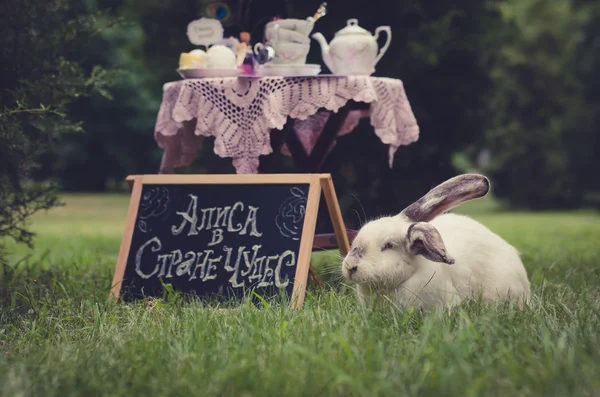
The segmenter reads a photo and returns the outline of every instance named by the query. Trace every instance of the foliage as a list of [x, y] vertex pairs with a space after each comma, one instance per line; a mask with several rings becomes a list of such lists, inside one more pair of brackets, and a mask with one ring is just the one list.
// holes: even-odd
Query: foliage
[[[594, 74], [600, 56], [597, 41], [599, 6], [592, 0], [561, 0], [557, 2], [502, 0], [444, 2], [410, 0], [399, 2], [372, 0], [366, 9], [364, 2], [329, 3], [329, 13], [314, 27], [329, 39], [351, 18], [359, 16], [359, 24], [372, 32], [379, 25], [390, 25], [393, 35], [390, 48], [377, 66], [376, 75], [402, 79], [421, 131], [419, 141], [398, 150], [392, 170], [388, 168], [387, 149], [374, 134], [367, 118], [351, 134], [339, 139], [323, 170], [332, 173], [347, 226], [356, 228], [363, 219], [396, 212], [436, 184], [457, 173], [474, 169], [475, 160], [483, 150], [492, 153], [491, 164], [481, 169], [493, 178], [493, 192], [513, 205], [534, 208], [573, 207], [583, 204], [584, 196], [600, 189], [600, 181], [587, 176], [592, 168], [600, 166], [600, 142], [595, 130], [600, 112], [598, 89]], [[236, 0], [151, 0], [141, 3], [131, 0], [95, 0], [97, 8], [111, 7], [107, 18], [123, 17], [128, 23], [94, 36], [80, 54], [86, 58], [85, 69], [99, 63], [123, 70], [113, 90], [115, 98], [112, 102], [97, 94], [80, 98], [69, 107], [84, 124], [87, 134], [71, 133], [43, 162], [48, 166], [37, 175], [45, 178], [56, 173], [67, 190], [107, 190], [113, 180], [121, 183], [129, 173], [156, 173], [162, 153], [152, 136], [165, 82], [180, 79], [175, 70], [179, 53], [192, 49], [184, 30], [190, 20], [213, 15], [216, 3], [231, 11], [224, 22], [226, 35], [236, 35], [242, 27], [251, 29], [253, 42], [260, 41], [265, 19], [276, 14], [300, 19], [312, 14], [322, 1]], [[232, 160], [214, 155], [211, 138], [206, 140], [193, 165], [177, 172], [212, 173], [233, 173]], [[322, 64], [319, 46], [313, 41], [307, 62]], [[299, 172], [287, 159], [281, 163], [280, 172]], [[319, 217], [319, 230], [332, 231], [326, 217]], [[250, 3], [250, 12], [245, 18], [239, 11]]]
[[494, 192], [499, 197], [508, 199], [513, 205], [536, 209], [578, 207], [583, 202], [587, 176], [591, 165], [598, 162], [591, 153], [595, 146], [582, 139], [591, 130], [590, 113], [583, 94], [585, 86], [575, 67], [580, 53], [586, 47], [584, 29], [591, 22], [588, 9], [576, 6], [572, 0], [547, 1], [539, 0], [506, 0], [496, 4], [500, 17], [498, 24], [490, 29], [488, 50], [485, 59], [493, 85], [487, 104], [489, 117], [486, 132], [486, 142], [492, 153], [492, 161], [488, 171], [494, 182]]
[[[600, 219], [597, 213], [579, 212], [543, 214], [502, 212], [485, 199], [462, 206], [460, 212], [472, 216], [517, 246], [524, 258], [536, 298], [535, 304], [523, 312], [508, 307], [468, 304], [451, 313], [435, 312], [423, 317], [416, 311], [402, 311], [389, 307], [371, 311], [361, 309], [352, 295], [311, 287], [304, 310], [294, 313], [276, 304], [259, 310], [246, 306], [234, 311], [215, 310], [179, 301], [176, 296], [130, 304], [114, 304], [107, 302], [128, 203], [127, 196], [66, 196], [67, 205], [35, 218], [34, 229], [39, 231], [40, 240], [31, 258], [8, 270], [0, 296], [0, 395], [71, 396], [191, 395], [318, 396], [575, 396], [598, 395], [600, 305], [599, 297]], [[339, 261], [329, 264], [339, 270]]]
[[[577, 1], [577, 5], [588, 15], [587, 23], [584, 25], [582, 33], [584, 37], [571, 66], [578, 78], [582, 83], [581, 107], [575, 109], [572, 125], [569, 131], [575, 144], [573, 163], [574, 173], [581, 176], [581, 183], [588, 194], [600, 192], [600, 179], [592, 176], [594, 170], [600, 169], [600, 136], [597, 132], [597, 127], [600, 123], [600, 82], [595, 76], [600, 67], [600, 42], [598, 38], [600, 34], [600, 3], [592, 0]], [[600, 200], [596, 197], [595, 205], [600, 208]], [[590, 201], [595, 200], [591, 196]]]
[[[111, 89], [112, 99], [96, 93], [76, 99], [69, 108], [85, 126], [86, 134], [70, 134], [65, 137], [64, 143], [46, 158], [47, 168], [60, 177], [63, 189], [71, 191], [95, 191], [118, 187], [129, 173], [157, 173], [160, 157], [152, 136], [157, 111], [161, 98], [161, 90], [149, 90], [147, 82], [152, 79], [152, 73], [145, 63], [143, 56], [144, 35], [140, 27], [122, 11], [121, 0], [94, 0], [93, 6], [106, 11], [97, 21], [98, 25], [111, 27], [90, 38], [89, 43], [81, 52], [86, 68], [98, 64], [119, 72], [114, 77], [114, 85]], [[112, 24], [116, 19], [119, 24]]]
[[107, 96], [111, 80], [109, 71], [96, 66], [87, 68], [82, 67], [80, 52], [89, 38], [98, 33], [96, 22], [98, 14], [87, 8], [84, 2], [63, 0], [6, 0], [0, 6], [0, 63], [2, 67], [2, 90], [0, 94], [0, 210], [0, 236], [9, 236], [20, 242], [31, 244], [32, 233], [27, 229], [27, 220], [32, 214], [59, 204], [56, 194], [56, 181], [49, 178], [38, 180], [32, 178], [39, 168], [44, 155], [54, 146], [59, 145], [64, 134], [83, 131], [81, 123], [68, 112], [68, 106], [77, 98], [95, 92]]

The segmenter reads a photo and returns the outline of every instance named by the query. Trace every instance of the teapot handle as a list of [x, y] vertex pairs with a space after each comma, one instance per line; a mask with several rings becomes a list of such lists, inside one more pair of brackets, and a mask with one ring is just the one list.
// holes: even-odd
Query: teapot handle
[[258, 42], [254, 45], [253, 50], [254, 54], [258, 55], [262, 50], [262, 49], [266, 47], [263, 43], [259, 42]]
[[387, 35], [387, 39], [385, 43], [381, 48], [374, 62], [374, 66], [378, 63], [387, 50], [390, 44], [391, 40], [391, 28], [388, 26], [381, 26], [377, 28], [376, 28], [374, 36], [376, 40], [378, 39], [379, 35], [382, 31], [386, 33]]

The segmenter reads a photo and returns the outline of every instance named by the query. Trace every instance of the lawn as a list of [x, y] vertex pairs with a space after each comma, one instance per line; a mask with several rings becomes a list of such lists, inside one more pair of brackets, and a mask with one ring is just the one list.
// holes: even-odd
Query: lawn
[[[537, 298], [533, 306], [522, 312], [501, 305], [494, 307], [472, 303], [450, 313], [435, 311], [427, 315], [388, 308], [366, 311], [360, 308], [353, 296], [337, 285], [309, 290], [304, 309], [296, 313], [276, 305], [260, 309], [244, 306], [234, 311], [220, 311], [171, 299], [122, 305], [106, 302], [121, 238], [128, 201], [126, 196], [79, 195], [65, 197], [68, 206], [34, 217], [33, 229], [39, 233], [36, 249], [31, 253], [22, 247], [11, 247], [14, 253], [0, 281], [0, 395], [7, 396], [192, 396], [600, 396], [600, 296], [600, 215], [592, 212], [548, 213], [502, 212], [488, 199], [461, 206], [457, 212], [469, 214], [520, 248]], [[335, 254], [317, 256], [314, 263], [327, 281], [329, 268], [337, 266]]]

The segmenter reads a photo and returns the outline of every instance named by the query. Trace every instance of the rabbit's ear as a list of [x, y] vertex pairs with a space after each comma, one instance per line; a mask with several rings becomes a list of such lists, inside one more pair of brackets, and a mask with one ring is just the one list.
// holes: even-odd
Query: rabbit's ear
[[425, 222], [418, 222], [410, 225], [407, 234], [407, 241], [410, 252], [415, 255], [421, 255], [432, 261], [450, 264], [454, 264], [454, 259], [446, 252], [446, 248], [440, 234], [434, 226]]
[[437, 216], [467, 201], [485, 196], [489, 192], [490, 186], [490, 182], [485, 176], [477, 174], [464, 174], [452, 178], [432, 189], [417, 201], [405, 208], [400, 214], [407, 218], [413, 222], [427, 222], [433, 219]]

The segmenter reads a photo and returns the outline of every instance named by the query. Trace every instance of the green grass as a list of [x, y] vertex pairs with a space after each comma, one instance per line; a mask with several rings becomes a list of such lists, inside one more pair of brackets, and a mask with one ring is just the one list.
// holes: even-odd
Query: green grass
[[[590, 212], [552, 213], [500, 212], [491, 200], [480, 200], [459, 208], [479, 220], [520, 248], [538, 301], [524, 312], [501, 306], [493, 307], [474, 302], [450, 313], [435, 311], [427, 315], [384, 308], [368, 312], [360, 308], [352, 295], [335, 285], [319, 290], [311, 286], [304, 309], [296, 313], [277, 305], [260, 309], [244, 306], [230, 312], [205, 308], [199, 303], [185, 304], [175, 298], [127, 304], [109, 304], [106, 300], [120, 243], [128, 201], [126, 196], [67, 196], [67, 206], [35, 217], [33, 227], [39, 234], [36, 249], [30, 253], [22, 247], [11, 247], [14, 253], [0, 283], [0, 396], [140, 396], [481, 396], [600, 396], [600, 329], [598, 288], [600, 284], [600, 215]], [[325, 267], [337, 266], [334, 253], [315, 256], [315, 264], [326, 280]]]

